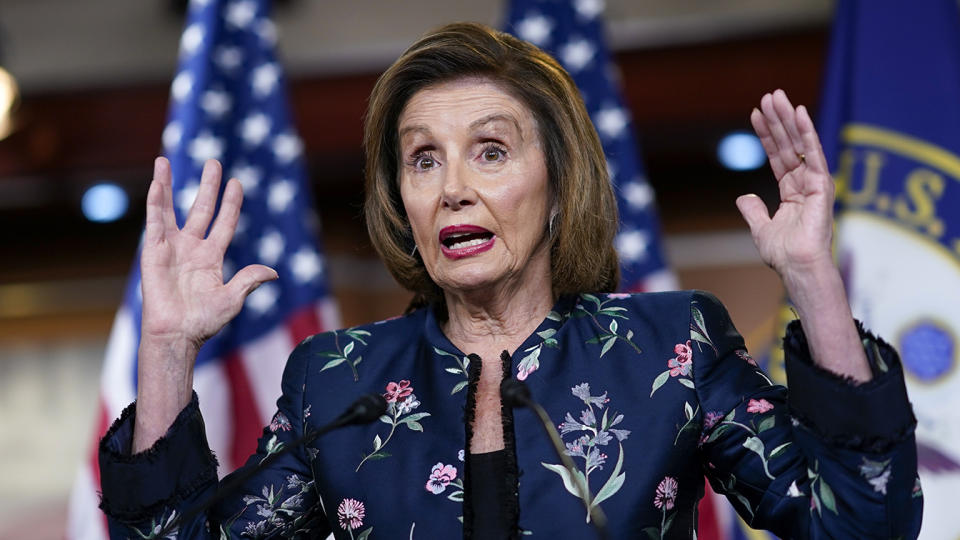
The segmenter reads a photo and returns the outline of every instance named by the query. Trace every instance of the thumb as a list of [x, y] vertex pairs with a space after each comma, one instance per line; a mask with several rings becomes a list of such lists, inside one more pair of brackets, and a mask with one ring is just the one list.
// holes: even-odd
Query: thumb
[[736, 204], [745, 221], [747, 222], [753, 236], [757, 237], [761, 228], [771, 221], [766, 205], [757, 195], [753, 194], [741, 195], [736, 200]]
[[245, 267], [236, 273], [225, 286], [233, 298], [237, 305], [242, 305], [245, 297], [265, 282], [278, 279], [278, 275], [275, 270], [264, 265], [254, 264]]

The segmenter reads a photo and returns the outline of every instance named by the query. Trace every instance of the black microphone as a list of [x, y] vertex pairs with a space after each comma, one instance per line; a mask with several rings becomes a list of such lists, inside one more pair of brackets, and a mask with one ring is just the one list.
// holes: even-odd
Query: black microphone
[[571, 481], [577, 486], [580, 498], [588, 512], [599, 539], [604, 540], [608, 538], [606, 526], [607, 522], [605, 514], [600, 507], [591, 505], [592, 496], [586, 484], [577, 480], [577, 468], [567, 453], [560, 436], [546, 412], [532, 397], [528, 385], [512, 377], [502, 380], [500, 387], [501, 397], [503, 404], [512, 408], [528, 407], [535, 413], [552, 444], [554, 450], [567, 470]]
[[369, 424], [387, 412], [387, 403], [383, 395], [371, 393], [363, 395], [350, 405], [347, 409], [331, 422], [319, 428], [307, 432], [301, 437], [290, 444], [286, 445], [277, 452], [269, 455], [252, 468], [232, 475], [220, 486], [215, 494], [202, 504], [184, 513], [161, 529], [155, 537], [163, 538], [186, 521], [207, 510], [211, 507], [236, 491], [248, 480], [283, 456], [300, 446], [308, 444], [324, 434], [347, 425]]

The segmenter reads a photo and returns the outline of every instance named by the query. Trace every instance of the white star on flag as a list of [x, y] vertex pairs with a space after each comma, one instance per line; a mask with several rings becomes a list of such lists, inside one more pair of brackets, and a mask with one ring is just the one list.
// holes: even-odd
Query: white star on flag
[[640, 210], [644, 209], [653, 202], [654, 194], [652, 188], [645, 182], [634, 180], [623, 186], [623, 197], [631, 207]]
[[239, 29], [245, 28], [252, 22], [256, 15], [256, 6], [254, 2], [249, 0], [232, 1], [226, 10], [225, 19], [229, 25]]
[[583, 39], [578, 39], [567, 43], [560, 48], [560, 57], [565, 67], [572, 72], [576, 72], [581, 70], [590, 63], [596, 51], [595, 47], [588, 41]]
[[183, 71], [175, 77], [171, 84], [171, 94], [175, 101], [181, 101], [188, 97], [193, 87], [193, 77], [190, 72]]
[[276, 26], [270, 19], [262, 19], [257, 25], [255, 30], [258, 36], [269, 46], [275, 45], [277, 38], [277, 33]]
[[284, 212], [294, 197], [296, 188], [295, 184], [288, 180], [281, 180], [275, 182], [270, 186], [267, 204], [270, 210], [275, 213], [280, 213]]
[[546, 43], [552, 30], [552, 25], [550, 20], [542, 15], [536, 14], [532, 14], [517, 23], [516, 28], [518, 34], [521, 38], [541, 47]]
[[180, 45], [181, 54], [189, 55], [193, 55], [203, 42], [204, 32], [202, 25], [198, 23], [194, 23], [187, 27], [184, 31], [181, 38]]
[[647, 234], [641, 231], [625, 231], [618, 234], [616, 238], [616, 248], [621, 257], [628, 261], [637, 261], [646, 257], [648, 241]]
[[219, 118], [229, 111], [232, 105], [230, 95], [221, 90], [208, 90], [203, 95], [201, 99], [201, 106], [206, 113], [215, 118]]
[[290, 257], [290, 266], [296, 280], [301, 283], [309, 282], [313, 280], [323, 272], [323, 262], [316, 251], [307, 247], [303, 247]]
[[249, 116], [242, 121], [241, 128], [241, 136], [248, 145], [255, 146], [260, 145], [270, 132], [271, 125], [270, 118], [265, 114], [258, 112]]
[[164, 129], [162, 133], [162, 144], [167, 152], [171, 152], [179, 145], [182, 138], [182, 128], [179, 122], [171, 121]]
[[583, 17], [589, 19], [593, 19], [603, 12], [605, 6], [603, 0], [574, 0], [573, 5], [578, 14]]
[[208, 131], [202, 131], [194, 140], [190, 142], [187, 153], [196, 163], [200, 164], [209, 159], [221, 159], [224, 147], [224, 143], [222, 139], [214, 136]]
[[283, 253], [285, 246], [284, 238], [277, 230], [272, 230], [264, 234], [259, 242], [258, 247], [258, 255], [260, 260], [263, 264], [270, 265], [276, 264]]
[[596, 113], [594, 120], [597, 128], [601, 135], [612, 139], [621, 136], [628, 124], [628, 120], [626, 112], [621, 107], [605, 107]]
[[257, 314], [261, 315], [267, 312], [274, 307], [279, 296], [276, 284], [270, 283], [265, 283], [248, 295], [245, 306]]
[[298, 136], [288, 133], [284, 133], [276, 136], [273, 142], [273, 151], [277, 160], [282, 164], [287, 163], [300, 156], [303, 148], [302, 142]]
[[227, 72], [233, 71], [241, 65], [243, 58], [242, 48], [230, 46], [221, 46], [214, 52], [214, 62], [223, 70]]
[[236, 178], [240, 181], [245, 195], [253, 194], [256, 190], [260, 182], [262, 174], [257, 167], [243, 163], [239, 163], [232, 168], [231, 173], [231, 177]]
[[265, 63], [253, 69], [251, 78], [251, 82], [254, 92], [257, 96], [262, 98], [271, 95], [279, 80], [279, 67], [273, 63]]

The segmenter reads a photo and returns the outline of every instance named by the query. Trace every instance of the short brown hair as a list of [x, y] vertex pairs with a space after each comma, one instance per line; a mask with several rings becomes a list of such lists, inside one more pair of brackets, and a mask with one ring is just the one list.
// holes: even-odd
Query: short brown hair
[[550, 185], [559, 211], [551, 236], [551, 280], [554, 294], [614, 291], [619, 279], [618, 259], [612, 242], [618, 225], [617, 203], [608, 176], [603, 150], [575, 83], [555, 59], [531, 44], [478, 23], [451, 23], [425, 35], [404, 52], [381, 76], [372, 91], [365, 121], [366, 185], [365, 216], [371, 241], [397, 282], [416, 294], [413, 304], [420, 305], [442, 299], [442, 292], [430, 278], [421, 259], [413, 251], [413, 239], [399, 191], [398, 178], [399, 157], [398, 120], [406, 104], [416, 92], [432, 85], [466, 77], [482, 77], [498, 84], [527, 106], [535, 119], [544, 152]]

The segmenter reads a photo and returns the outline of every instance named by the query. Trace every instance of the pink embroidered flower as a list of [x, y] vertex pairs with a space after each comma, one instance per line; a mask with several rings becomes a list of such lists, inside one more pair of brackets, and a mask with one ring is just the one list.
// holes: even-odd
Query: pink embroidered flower
[[432, 467], [430, 476], [425, 486], [426, 490], [434, 494], [438, 494], [443, 492], [449, 483], [455, 479], [457, 474], [457, 469], [451, 465], [445, 465], [441, 462], [438, 463]]
[[656, 490], [656, 495], [654, 501], [654, 505], [658, 508], [664, 508], [665, 510], [669, 510], [673, 509], [678, 489], [678, 484], [677, 480], [667, 475], [659, 484]]
[[734, 352], [738, 357], [751, 365], [755, 367], [759, 367], [757, 363], [746, 350], [739, 349]]
[[607, 295], [608, 300], [609, 299], [623, 299], [630, 298], [632, 294], [626, 293], [612, 293]]
[[384, 397], [388, 403], [392, 403], [401, 402], [413, 392], [413, 389], [409, 380], [402, 380], [398, 382], [389, 382], [386, 386], [386, 391]]
[[523, 382], [529, 375], [529, 374], [537, 370], [538, 366], [531, 362], [526, 365], [522, 363], [518, 366], [517, 379]]
[[291, 424], [287, 417], [283, 413], [278, 411], [274, 416], [270, 424], [269, 428], [272, 432], [276, 432], [277, 430], [288, 431], [292, 428]]
[[365, 508], [363, 503], [355, 499], [347, 498], [342, 501], [338, 507], [337, 511], [340, 525], [344, 530], [353, 530], [357, 529], [363, 525], [363, 519], [365, 515]]
[[679, 375], [685, 376], [690, 374], [692, 366], [692, 354], [691, 341], [687, 340], [686, 344], [676, 344], [674, 350], [676, 357], [668, 360], [668, 366], [670, 369], [670, 376], [675, 377]]
[[773, 405], [764, 399], [756, 400], [752, 399], [748, 401], [747, 412], [752, 413], [756, 413], [760, 414], [765, 413], [773, 408]]
[[703, 427], [705, 430], [713, 427], [720, 420], [724, 417], [723, 413], [719, 411], [709, 411], [705, 416], [703, 424]]

